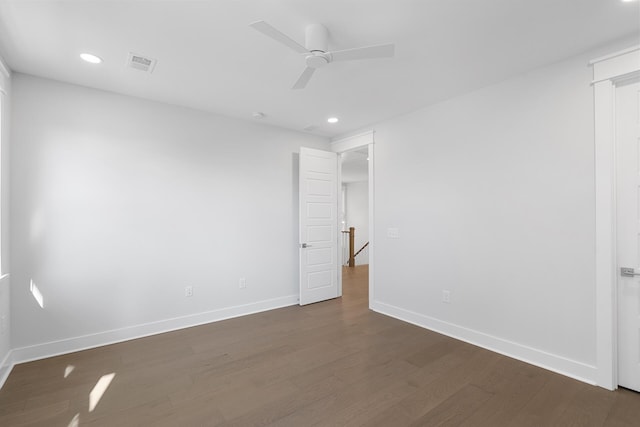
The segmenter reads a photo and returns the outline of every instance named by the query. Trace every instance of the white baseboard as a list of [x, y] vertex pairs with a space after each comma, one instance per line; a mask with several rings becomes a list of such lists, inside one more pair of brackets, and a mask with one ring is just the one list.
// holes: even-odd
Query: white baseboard
[[398, 319], [489, 350], [563, 375], [596, 386], [597, 367], [546, 352], [517, 343], [443, 321], [421, 314], [377, 301], [372, 301], [371, 306], [372, 310]]
[[12, 370], [14, 365], [12, 356], [12, 352], [10, 349], [0, 364], [0, 387], [1, 389]]
[[[8, 353], [0, 365], [0, 389], [6, 380], [15, 364], [41, 359], [143, 337], [256, 313], [298, 304], [297, 294], [263, 301], [149, 323], [51, 342], [13, 349]], [[377, 301], [371, 301], [372, 310], [469, 343], [575, 379], [596, 386], [596, 367], [473, 330], [436, 319], [431, 317]]]
[[298, 295], [289, 296], [272, 299], [185, 316], [174, 318], [108, 331], [30, 346], [12, 349], [5, 359], [7, 363], [7, 370], [6, 374], [4, 363], [0, 372], [0, 388], [14, 364], [27, 362], [125, 341], [214, 322], [284, 307], [298, 304]]

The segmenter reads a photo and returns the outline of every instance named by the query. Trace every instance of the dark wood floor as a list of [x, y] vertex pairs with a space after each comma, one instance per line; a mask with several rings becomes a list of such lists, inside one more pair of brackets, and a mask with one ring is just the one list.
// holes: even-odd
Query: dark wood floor
[[[625, 390], [609, 392], [367, 310], [367, 265], [344, 272], [344, 298], [302, 307], [290, 307], [15, 366], [0, 394], [0, 426], [263, 426], [411, 426], [640, 426], [640, 394]], [[91, 412], [90, 395], [100, 377], [116, 374]]]

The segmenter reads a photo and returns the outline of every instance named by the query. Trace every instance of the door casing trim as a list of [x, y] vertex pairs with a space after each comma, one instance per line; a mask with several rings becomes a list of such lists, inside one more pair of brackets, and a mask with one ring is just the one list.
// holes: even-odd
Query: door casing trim
[[615, 90], [618, 85], [640, 76], [640, 46], [635, 46], [591, 61], [589, 65], [593, 67], [594, 116], [595, 204], [595, 260], [596, 312], [596, 384], [610, 390], [616, 389], [618, 385], [617, 346], [617, 297], [616, 244], [616, 159], [615, 110]]

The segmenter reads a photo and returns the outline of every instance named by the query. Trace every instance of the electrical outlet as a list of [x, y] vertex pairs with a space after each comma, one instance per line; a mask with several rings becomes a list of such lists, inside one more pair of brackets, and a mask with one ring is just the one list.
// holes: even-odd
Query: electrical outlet
[[449, 304], [451, 302], [450, 297], [450, 291], [448, 290], [443, 290], [442, 293], [442, 302], [445, 303]]
[[185, 297], [192, 297], [193, 295], [193, 287], [191, 286], [186, 286], [185, 289]]
[[246, 288], [246, 278], [242, 277], [239, 280], [239, 288], [242, 289]]

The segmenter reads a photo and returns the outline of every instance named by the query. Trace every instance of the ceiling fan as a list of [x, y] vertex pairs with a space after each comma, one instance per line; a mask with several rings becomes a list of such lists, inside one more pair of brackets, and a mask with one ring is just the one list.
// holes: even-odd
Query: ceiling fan
[[264, 21], [258, 21], [249, 25], [265, 35], [287, 46], [296, 52], [305, 55], [306, 68], [291, 89], [303, 89], [309, 81], [317, 68], [321, 68], [332, 62], [391, 57], [394, 55], [394, 43], [369, 46], [335, 51], [328, 51], [328, 30], [322, 24], [312, 24], [307, 26], [305, 30], [305, 47], [300, 44]]

